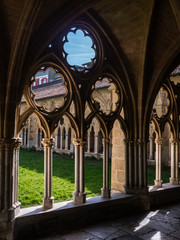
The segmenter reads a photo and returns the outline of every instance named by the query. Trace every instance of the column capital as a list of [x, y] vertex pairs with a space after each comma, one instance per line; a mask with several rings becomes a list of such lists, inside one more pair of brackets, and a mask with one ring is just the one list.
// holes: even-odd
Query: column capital
[[82, 138], [74, 138], [72, 142], [74, 144], [72, 145], [79, 146], [84, 146], [86, 144], [85, 140], [84, 142]]
[[22, 143], [22, 139], [21, 138], [17, 138], [14, 144], [14, 148], [17, 149], [19, 149]]
[[155, 144], [160, 145], [162, 145], [163, 141], [163, 139], [161, 138], [159, 139], [155, 139]]
[[103, 144], [108, 143], [110, 143], [110, 139], [108, 138], [104, 138], [102, 139], [103, 143]]
[[43, 138], [42, 141], [43, 142], [41, 142], [44, 147], [52, 147], [54, 144], [54, 139], [52, 138]]
[[171, 139], [168, 141], [172, 144], [178, 144], [179, 142], [179, 140], [177, 139]]
[[20, 138], [9, 138], [11, 139], [7, 138], [1, 138], [0, 141], [0, 147], [1, 151], [3, 148], [4, 150], [7, 149], [11, 149], [9, 148], [13, 149], [19, 146], [20, 148], [21, 142], [22, 142]]
[[125, 144], [126, 143], [130, 145], [134, 144], [133, 143], [133, 139], [125, 139], [123, 140]]

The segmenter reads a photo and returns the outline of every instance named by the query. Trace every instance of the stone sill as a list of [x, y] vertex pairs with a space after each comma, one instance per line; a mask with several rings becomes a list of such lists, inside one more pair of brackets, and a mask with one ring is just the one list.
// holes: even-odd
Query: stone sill
[[93, 197], [87, 198], [87, 199], [86, 203], [79, 205], [74, 204], [72, 201], [67, 201], [63, 202], [55, 203], [53, 208], [51, 209], [45, 210], [41, 207], [43, 206], [37, 206], [33, 207], [23, 208], [21, 209], [19, 214], [18, 214], [17, 218], [20, 218], [28, 216], [33, 216], [38, 214], [42, 214], [54, 212], [59, 211], [66, 210], [74, 208], [84, 207], [86, 206], [100, 204], [108, 202], [111, 202], [115, 200], [125, 199], [133, 197], [133, 195], [122, 193], [114, 193], [116, 194], [111, 194], [111, 198], [107, 199], [100, 196]]

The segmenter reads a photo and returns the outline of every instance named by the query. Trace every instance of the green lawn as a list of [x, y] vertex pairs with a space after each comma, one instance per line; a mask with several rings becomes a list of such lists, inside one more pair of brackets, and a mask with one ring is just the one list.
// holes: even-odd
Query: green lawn
[[[25, 207], [35, 205], [41, 205], [44, 191], [44, 171], [43, 152], [34, 151], [20, 150], [19, 171], [19, 200], [21, 203], [21, 207]], [[52, 194], [56, 202], [71, 200], [74, 189], [74, 159], [69, 156], [64, 154], [62, 155], [54, 154], [53, 161], [53, 192]], [[98, 160], [94, 158], [85, 158], [85, 190], [87, 193], [87, 197], [96, 196], [101, 194], [103, 172], [102, 167], [102, 160]]]
[[[44, 171], [43, 152], [23, 150], [20, 151], [19, 170], [19, 200], [21, 203], [21, 207], [26, 207], [34, 205], [41, 205], [44, 191]], [[69, 156], [64, 154], [62, 155], [54, 154], [53, 161], [53, 192], [52, 194], [56, 202], [71, 200], [74, 189], [74, 159]], [[87, 193], [87, 197], [101, 195], [102, 181], [103, 175], [102, 164], [102, 160], [98, 160], [94, 158], [85, 158], [85, 190]], [[155, 177], [155, 166], [148, 166], [148, 185], [153, 185]], [[170, 168], [162, 168], [162, 178], [163, 182], [169, 182], [170, 172]]]

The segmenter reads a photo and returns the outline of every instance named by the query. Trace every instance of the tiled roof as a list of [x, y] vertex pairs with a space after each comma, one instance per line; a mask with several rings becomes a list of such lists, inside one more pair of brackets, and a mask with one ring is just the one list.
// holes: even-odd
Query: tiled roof
[[[53, 97], [58, 96], [62, 96], [66, 94], [66, 90], [62, 83], [55, 81], [57, 82], [53, 82], [45, 84], [40, 85], [32, 88], [35, 95], [35, 98], [36, 100], [41, 99]], [[108, 80], [103, 80], [103, 82], [97, 81], [95, 85], [95, 87], [99, 89], [100, 88], [105, 88], [110, 86], [110, 84]], [[22, 99], [22, 102], [24, 102], [24, 96]]]
[[52, 84], [46, 84], [40, 85], [42, 86], [38, 88], [34, 88], [33, 91], [35, 94], [35, 98], [36, 100], [39, 99], [47, 98], [51, 97], [65, 95], [66, 93], [66, 91], [65, 87], [62, 85], [63, 84], [59, 82], [55, 84], [54, 83]]
[[171, 76], [173, 76], [180, 75], [180, 64], [171, 74]]

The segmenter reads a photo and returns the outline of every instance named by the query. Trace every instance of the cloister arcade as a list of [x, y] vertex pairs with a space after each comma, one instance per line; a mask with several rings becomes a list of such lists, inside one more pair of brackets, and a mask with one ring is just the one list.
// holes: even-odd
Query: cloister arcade
[[[56, 230], [64, 226], [78, 224], [116, 217], [126, 210], [148, 210], [152, 205], [164, 200], [180, 200], [179, 172], [180, 130], [180, 44], [180, 4], [178, 0], [126, 1], [100, 1], [49, 1], [34, 0], [28, 1], [10, 1], [0, 3], [1, 32], [3, 33], [0, 42], [0, 178], [0, 238], [12, 240], [18, 236], [29, 237], [33, 234], [44, 234], [52, 229]], [[22, 210], [18, 199], [18, 178], [19, 156], [20, 147], [33, 147], [44, 152], [44, 194], [41, 207]], [[72, 194], [73, 201], [59, 205], [54, 204], [52, 189], [53, 151], [74, 154], [74, 176], [75, 188]], [[94, 199], [87, 199], [85, 189], [85, 155], [101, 157], [103, 162], [103, 178], [101, 192], [101, 196]], [[148, 163], [155, 164], [156, 170], [154, 186], [149, 187], [147, 181], [148, 174], [147, 169]], [[167, 165], [171, 168], [169, 183], [162, 183], [161, 171], [163, 165]], [[109, 168], [111, 162], [111, 185], [109, 179]], [[44, 77], [37, 81], [41, 73]], [[45, 76], [49, 76], [48, 82]]]

